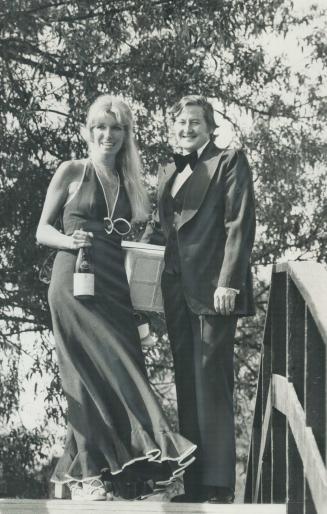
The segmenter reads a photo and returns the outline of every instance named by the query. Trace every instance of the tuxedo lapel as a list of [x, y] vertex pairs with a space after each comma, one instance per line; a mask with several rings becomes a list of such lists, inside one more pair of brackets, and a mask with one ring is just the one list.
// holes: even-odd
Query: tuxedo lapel
[[172, 162], [165, 166], [162, 170], [159, 178], [158, 191], [158, 201], [160, 222], [164, 233], [168, 234], [169, 230], [168, 220], [166, 220], [164, 205], [166, 196], [170, 190], [172, 186], [173, 178], [176, 168], [175, 164]]
[[159, 201], [166, 194], [171, 184], [170, 183], [176, 168], [175, 164], [172, 162], [167, 165], [163, 168], [161, 176], [159, 179], [158, 189], [158, 193]]
[[203, 153], [200, 157], [194, 169], [192, 174], [188, 180], [186, 185], [187, 189], [185, 193], [184, 206], [181, 215], [179, 224], [177, 228], [179, 229], [186, 223], [191, 220], [201, 206], [211, 181], [216, 171], [220, 164], [223, 155], [222, 151], [212, 144]]

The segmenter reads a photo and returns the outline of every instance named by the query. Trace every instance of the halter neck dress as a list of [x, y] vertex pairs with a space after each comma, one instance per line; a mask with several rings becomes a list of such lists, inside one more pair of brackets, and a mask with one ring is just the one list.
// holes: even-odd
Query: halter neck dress
[[[122, 237], [114, 231], [110, 236], [104, 230], [103, 218], [109, 215], [104, 189], [90, 160], [86, 160], [82, 179], [76, 192], [62, 209], [62, 231], [68, 235], [81, 228], [94, 234], [92, 249], [95, 272], [95, 296], [93, 300], [82, 301], [73, 297], [73, 277], [77, 252], [72, 250], [59, 250], [55, 259], [48, 295], [62, 385], [68, 402], [66, 445], [52, 477], [53, 482], [65, 482], [99, 476], [121, 484], [141, 481], [152, 490], [169, 483], [184, 472], [186, 466], [192, 462], [195, 446], [179, 434], [171, 430], [155, 395], [148, 382], [138, 331], [135, 322], [124, 264], [124, 256], [121, 244]], [[131, 220], [131, 208], [127, 194], [121, 179], [113, 217]], [[135, 497], [141, 493], [135, 489]]]

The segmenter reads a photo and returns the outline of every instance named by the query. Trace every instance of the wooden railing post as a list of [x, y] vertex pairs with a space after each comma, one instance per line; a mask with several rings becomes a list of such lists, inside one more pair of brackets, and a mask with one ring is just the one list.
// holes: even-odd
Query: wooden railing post
[[[313, 433], [321, 455], [326, 465], [326, 434], [327, 430], [326, 421], [326, 386], [324, 387], [326, 383], [326, 347], [309, 310], [306, 309], [305, 351], [306, 355], [305, 366], [305, 372], [306, 378], [305, 382], [304, 403], [304, 407], [306, 419], [306, 425], [312, 428]], [[305, 503], [306, 507], [305, 514], [316, 514], [315, 508], [309, 488], [305, 487]]]
[[[245, 499], [251, 501], [260, 502], [287, 503], [287, 514], [325, 514], [327, 506], [327, 306], [327, 270], [322, 264], [311, 262], [291, 262], [274, 266], [263, 340], [263, 347], [251, 445], [250, 474], [247, 478]], [[269, 423], [271, 439], [269, 443]]]
[[257, 482], [258, 478], [260, 479], [260, 487], [258, 493], [261, 501], [261, 475], [259, 478], [258, 475], [258, 467], [260, 452], [260, 447], [262, 431], [262, 373], [260, 370], [259, 379], [257, 393], [257, 397], [258, 401], [254, 415], [253, 428], [252, 453], [253, 471], [252, 493], [252, 497], [256, 497], [256, 492]]
[[[286, 289], [287, 279], [286, 272], [279, 273], [274, 276], [273, 291], [272, 289], [273, 298], [271, 316], [272, 320], [271, 333], [272, 361], [272, 372], [286, 377]], [[271, 443], [273, 456], [272, 461], [272, 499], [274, 503], [285, 503], [286, 499], [286, 418], [274, 408], [272, 411], [271, 436]]]
[[266, 502], [271, 503], [272, 499], [271, 474], [271, 447], [270, 440], [271, 394], [271, 327], [270, 310], [271, 300], [269, 297], [268, 310], [264, 332], [264, 336], [261, 354], [256, 400], [256, 406], [254, 414], [252, 430], [252, 437], [248, 461], [248, 470], [245, 491], [245, 502]]
[[306, 372], [307, 378], [306, 382], [305, 403], [306, 421], [308, 426], [312, 428], [319, 450], [326, 465], [326, 392], [325, 388], [326, 380], [326, 371], [325, 356], [326, 348], [319, 332], [310, 312], [307, 312], [306, 342], [306, 352], [307, 356], [306, 363]]
[[264, 350], [264, 356], [261, 367], [262, 381], [262, 388], [261, 393], [262, 397], [261, 412], [261, 423], [263, 424], [262, 431], [264, 433], [267, 429], [266, 443], [264, 452], [262, 458], [261, 497], [262, 503], [272, 503], [272, 460], [271, 437], [271, 415], [268, 420], [265, 418], [267, 405], [270, 405], [270, 399], [267, 395], [271, 395], [272, 356], [271, 345], [271, 318], [267, 317], [265, 329]]
[[[304, 365], [305, 359], [305, 345], [304, 341], [305, 325], [305, 303], [290, 277], [288, 275], [287, 287], [287, 377], [294, 387], [301, 405], [304, 406], [304, 395], [305, 373]], [[305, 481], [303, 467], [292, 432], [287, 423], [287, 498], [288, 514], [300, 514], [304, 512], [304, 495]]]

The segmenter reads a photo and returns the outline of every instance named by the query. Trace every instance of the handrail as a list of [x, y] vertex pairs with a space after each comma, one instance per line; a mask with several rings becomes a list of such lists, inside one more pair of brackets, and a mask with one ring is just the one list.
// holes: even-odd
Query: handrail
[[262, 503], [287, 503], [287, 513], [309, 513], [325, 514], [327, 502], [327, 289], [327, 270], [323, 265], [313, 262], [289, 262], [273, 266], [271, 285], [263, 339], [256, 403], [253, 423], [245, 493], [245, 502]]
[[310, 261], [293, 261], [274, 265], [273, 272], [278, 273], [287, 272], [297, 287], [309, 309], [319, 329], [319, 331], [326, 345], [327, 345], [327, 281], [327, 269], [319, 263]]

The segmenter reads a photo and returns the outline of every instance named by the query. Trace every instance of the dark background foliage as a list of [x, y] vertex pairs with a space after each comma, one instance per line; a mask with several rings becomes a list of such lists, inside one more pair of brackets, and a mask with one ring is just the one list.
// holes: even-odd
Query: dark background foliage
[[[235, 359], [237, 424], [239, 471], [244, 472], [256, 381], [258, 358], [268, 290], [266, 278], [257, 270], [282, 258], [326, 260], [326, 134], [327, 100], [322, 84], [326, 81], [326, 16], [315, 8], [307, 9], [306, 15], [297, 15], [291, 0], [118, 0], [114, 1], [0, 0], [0, 7], [0, 311], [2, 372], [0, 378], [0, 456], [6, 484], [13, 480], [17, 487], [3, 494], [23, 496], [47, 495], [39, 470], [47, 461], [48, 454], [45, 450], [57, 436], [49, 431], [27, 431], [19, 420], [23, 387], [21, 368], [28, 358], [27, 380], [35, 380], [35, 399], [43, 378], [46, 386], [44, 429], [52, 419], [60, 425], [64, 422], [65, 405], [60, 387], [52, 339], [48, 337], [51, 323], [46, 300], [46, 287], [38, 281], [38, 268], [48, 250], [35, 244], [35, 232], [47, 186], [54, 171], [61, 161], [85, 155], [87, 151], [78, 132], [87, 107], [99, 93], [108, 92], [121, 95], [133, 106], [137, 139], [144, 162], [144, 177], [154, 203], [155, 193], [154, 181], [158, 163], [165, 160], [170, 150], [168, 106], [184, 94], [199, 93], [216, 100], [217, 115], [222, 125], [228, 122], [234, 131], [233, 144], [244, 147], [253, 168], [257, 201], [258, 234], [253, 257], [256, 272], [257, 316], [242, 322], [238, 330]], [[159, 339], [156, 349], [145, 351], [149, 377], [172, 421], [176, 425], [171, 358], [162, 315], [151, 315], [152, 328]], [[307, 64], [295, 69], [281, 52], [270, 52], [265, 40], [288, 42], [288, 34], [294, 30]], [[143, 227], [136, 227], [134, 235], [136, 240]], [[17, 466], [21, 474], [16, 481]]]

